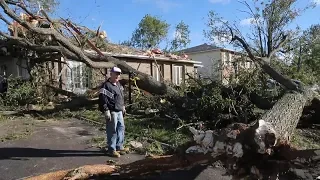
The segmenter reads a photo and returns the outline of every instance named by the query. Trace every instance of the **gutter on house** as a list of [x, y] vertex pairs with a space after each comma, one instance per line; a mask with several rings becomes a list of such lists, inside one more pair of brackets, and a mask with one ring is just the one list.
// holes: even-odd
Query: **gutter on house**
[[[142, 55], [126, 54], [112, 53], [106, 52], [102, 52], [102, 54], [109, 56], [123, 58], [129, 58], [140, 59], [153, 61], [154, 59], [158, 61], [163, 61], [181, 63], [199, 64], [203, 63], [199, 61], [186, 60], [184, 59], [176, 59], [178, 60], [171, 59], [167, 57], [156, 57], [152, 58], [149, 56]], [[85, 52], [94, 54], [98, 54], [94, 51], [90, 50], [85, 50]]]
[[194, 64], [194, 67], [203, 67], [203, 65], [199, 64]]

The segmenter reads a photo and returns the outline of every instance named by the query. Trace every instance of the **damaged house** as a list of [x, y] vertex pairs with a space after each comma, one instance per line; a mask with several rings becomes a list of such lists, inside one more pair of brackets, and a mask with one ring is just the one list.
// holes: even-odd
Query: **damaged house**
[[220, 81], [224, 84], [228, 84], [231, 78], [235, 77], [242, 70], [246, 70], [254, 68], [255, 64], [250, 60], [250, 58], [243, 54], [235, 51], [224, 48], [219, 47], [205, 43], [200, 45], [181, 50], [179, 52], [187, 54], [192, 60], [201, 62], [203, 66], [198, 69], [198, 72], [201, 77], [204, 78], [214, 79]]
[[[90, 41], [92, 41], [99, 50], [104, 54], [126, 62], [128, 65], [137, 70], [151, 76], [157, 81], [168, 82], [177, 85], [183, 84], [190, 75], [192, 76], [197, 73], [197, 68], [201, 66], [201, 62], [189, 60], [187, 55], [181, 56], [163, 53], [160, 49], [155, 49], [144, 51], [126, 46], [114, 44], [107, 42], [107, 36], [105, 31], [99, 31], [99, 28], [97, 32], [89, 31], [89, 33], [93, 33]], [[45, 60], [44, 65], [49, 76], [50, 84], [61, 89], [73, 92], [77, 94], [82, 94], [86, 92], [86, 90], [99, 86], [105, 79], [108, 74], [108, 68], [100, 69], [94, 69], [89, 67], [83, 63], [64, 58], [63, 56], [58, 54], [55, 56]], [[23, 79], [30, 79], [30, 66], [25, 54], [21, 53], [21, 49], [7, 50], [5, 44], [1, 46], [0, 53], [0, 75], [15, 77], [20, 77]], [[28, 22], [32, 25], [44, 28], [51, 28], [51, 23], [46, 21], [43, 17], [39, 17], [36, 19], [27, 14], [20, 14], [20, 18]], [[30, 35], [30, 38], [34, 38], [30, 33], [17, 22], [13, 22], [8, 28], [10, 35], [16, 37], [26, 37]], [[32, 54], [32, 52], [25, 52], [34, 59], [40, 59], [40, 63], [43, 57], [38, 57], [38, 54]], [[37, 37], [45, 41], [51, 42], [51, 36], [43, 36], [41, 37]], [[90, 47], [85, 46], [84, 48], [86, 52], [96, 54]], [[105, 67], [110, 67], [114, 66], [113, 63], [106, 62]], [[122, 75], [123, 80], [128, 80], [129, 76], [127, 75]], [[41, 24], [38, 19], [42, 19]], [[16, 51], [18, 53], [11, 53]]]
[[[186, 81], [188, 75], [196, 75], [198, 67], [202, 67], [201, 62], [189, 60], [186, 56], [182, 57], [176, 55], [166, 54], [163, 53], [159, 50], [143, 51], [120, 45], [108, 43], [108, 51], [101, 52], [104, 54], [115, 57], [126, 62], [127, 64], [136, 69], [151, 76], [158, 81], [163, 81], [171, 83], [178, 86]], [[87, 89], [93, 88], [101, 84], [109, 74], [108, 68], [106, 69], [94, 69], [90, 68], [83, 63], [61, 57], [60, 59], [61, 63], [57, 62], [52, 62], [48, 63], [49, 68], [52, 69], [51, 79], [60, 87], [65, 90], [73, 92], [77, 94], [81, 94], [85, 93]], [[29, 79], [29, 73], [27, 69], [27, 61], [23, 59], [5, 53], [5, 49], [3, 49], [0, 58], [1, 59], [0, 64], [1, 69], [0, 74], [13, 77], [20, 77], [24, 79]], [[122, 79], [128, 79], [128, 75], [123, 74]], [[111, 68], [114, 65], [110, 62], [107, 66]], [[88, 50], [86, 51], [90, 53], [95, 53], [94, 51]]]

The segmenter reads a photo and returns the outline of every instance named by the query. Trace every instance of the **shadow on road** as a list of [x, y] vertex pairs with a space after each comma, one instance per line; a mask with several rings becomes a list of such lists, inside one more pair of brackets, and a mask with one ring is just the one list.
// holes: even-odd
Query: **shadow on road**
[[25, 160], [21, 158], [36, 157], [68, 157], [87, 156], [85, 157], [92, 156], [105, 156], [104, 152], [98, 150], [96, 151], [73, 150], [57, 150], [45, 149], [27, 148], [12, 147], [8, 148], [0, 148], [0, 160], [8, 159], [17, 160]]

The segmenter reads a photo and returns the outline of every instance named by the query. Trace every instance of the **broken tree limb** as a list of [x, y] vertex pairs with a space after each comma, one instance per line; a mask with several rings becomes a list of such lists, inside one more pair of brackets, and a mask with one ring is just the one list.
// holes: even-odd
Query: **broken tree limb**
[[72, 92], [58, 88], [48, 84], [45, 86], [53, 90], [53, 92], [63, 95], [70, 97], [77, 97], [78, 95]]
[[273, 55], [286, 43], [288, 39], [288, 35], [284, 36], [283, 39], [280, 44], [267, 55], [267, 57], [258, 57], [254, 56], [248, 44], [243, 39], [236, 35], [234, 33], [231, 27], [229, 27], [230, 32], [232, 36], [231, 42], [232, 41], [236, 41], [240, 42], [242, 46], [245, 50], [252, 61], [258, 63], [264, 72], [268, 74], [270, 76], [275, 80], [281, 84], [285, 87], [290, 90], [298, 91], [299, 89], [299, 87], [292, 81], [288, 78], [282, 75], [270, 66], [267, 62], [269, 62]]
[[65, 37], [57, 30], [53, 28], [45, 28], [35, 27], [18, 17], [8, 6], [5, 0], [0, 0], [0, 5], [4, 11], [7, 15], [26, 29], [31, 32], [39, 35], [46, 36], [50, 36], [56, 41], [55, 45], [40, 45], [34, 44], [23, 38], [19, 38], [10, 36], [4, 33], [0, 34], [5, 37], [9, 43], [9, 44], [22, 47], [39, 52], [48, 52], [55, 53], [57, 52], [68, 58], [73, 60], [82, 62], [91, 67], [96, 68], [106, 68], [106, 62], [110, 62], [116, 65], [123, 70], [124, 73], [134, 73], [138, 77], [137, 84], [139, 88], [143, 89], [148, 92], [156, 94], [167, 94], [177, 96], [178, 94], [176, 90], [165, 83], [156, 81], [154, 78], [133, 68], [123, 61], [111, 56], [106, 55], [102, 57], [98, 54], [95, 54], [83, 51], [80, 47], [78, 47], [72, 43], [69, 39]]
[[189, 169], [203, 163], [208, 163], [211, 159], [210, 155], [198, 154], [191, 154], [184, 156], [173, 155], [163, 156], [155, 156], [134, 162], [129, 164], [125, 164], [117, 166], [105, 165], [88, 165], [80, 167], [75, 169], [53, 172], [32, 177], [25, 179], [28, 180], [59, 180], [63, 179], [67, 180], [82, 179], [88, 179], [94, 177], [97, 179], [112, 179], [112, 177], [118, 179], [139, 179], [142, 177], [148, 176], [156, 174], [163, 172], [174, 171]]
[[85, 97], [76, 97], [74, 98], [68, 102], [66, 102], [59, 104], [55, 105], [54, 108], [46, 109], [42, 110], [32, 109], [31, 110], [43, 115], [48, 114], [54, 113], [59, 111], [68, 109], [71, 110], [77, 110], [82, 107], [88, 107], [96, 105], [98, 102], [98, 98], [88, 99]]

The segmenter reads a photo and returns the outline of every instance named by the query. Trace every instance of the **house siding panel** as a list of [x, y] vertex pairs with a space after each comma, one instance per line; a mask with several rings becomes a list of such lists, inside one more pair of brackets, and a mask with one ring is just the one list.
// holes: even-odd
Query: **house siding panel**
[[[195, 72], [194, 70], [195, 70], [193, 65], [186, 65], [185, 68], [185, 74], [190, 74], [188, 75], [192, 76], [196, 73]], [[188, 79], [189, 76], [185, 75], [185, 79]]]
[[136, 61], [130, 60], [126, 60], [127, 64], [133, 68], [149, 75], [151, 75], [151, 63], [148, 61], [140, 61], [134, 60]]
[[168, 81], [171, 82], [171, 63], [167, 63], [165, 64], [164, 65], [164, 72], [163, 77], [164, 75], [164, 81]]
[[203, 67], [199, 67], [198, 70], [198, 74], [205, 78], [212, 78], [218, 80], [222, 79], [221, 78], [220, 68], [221, 64], [221, 56], [220, 51], [212, 51], [210, 52], [204, 52], [189, 54], [187, 55], [193, 60], [202, 62]]

